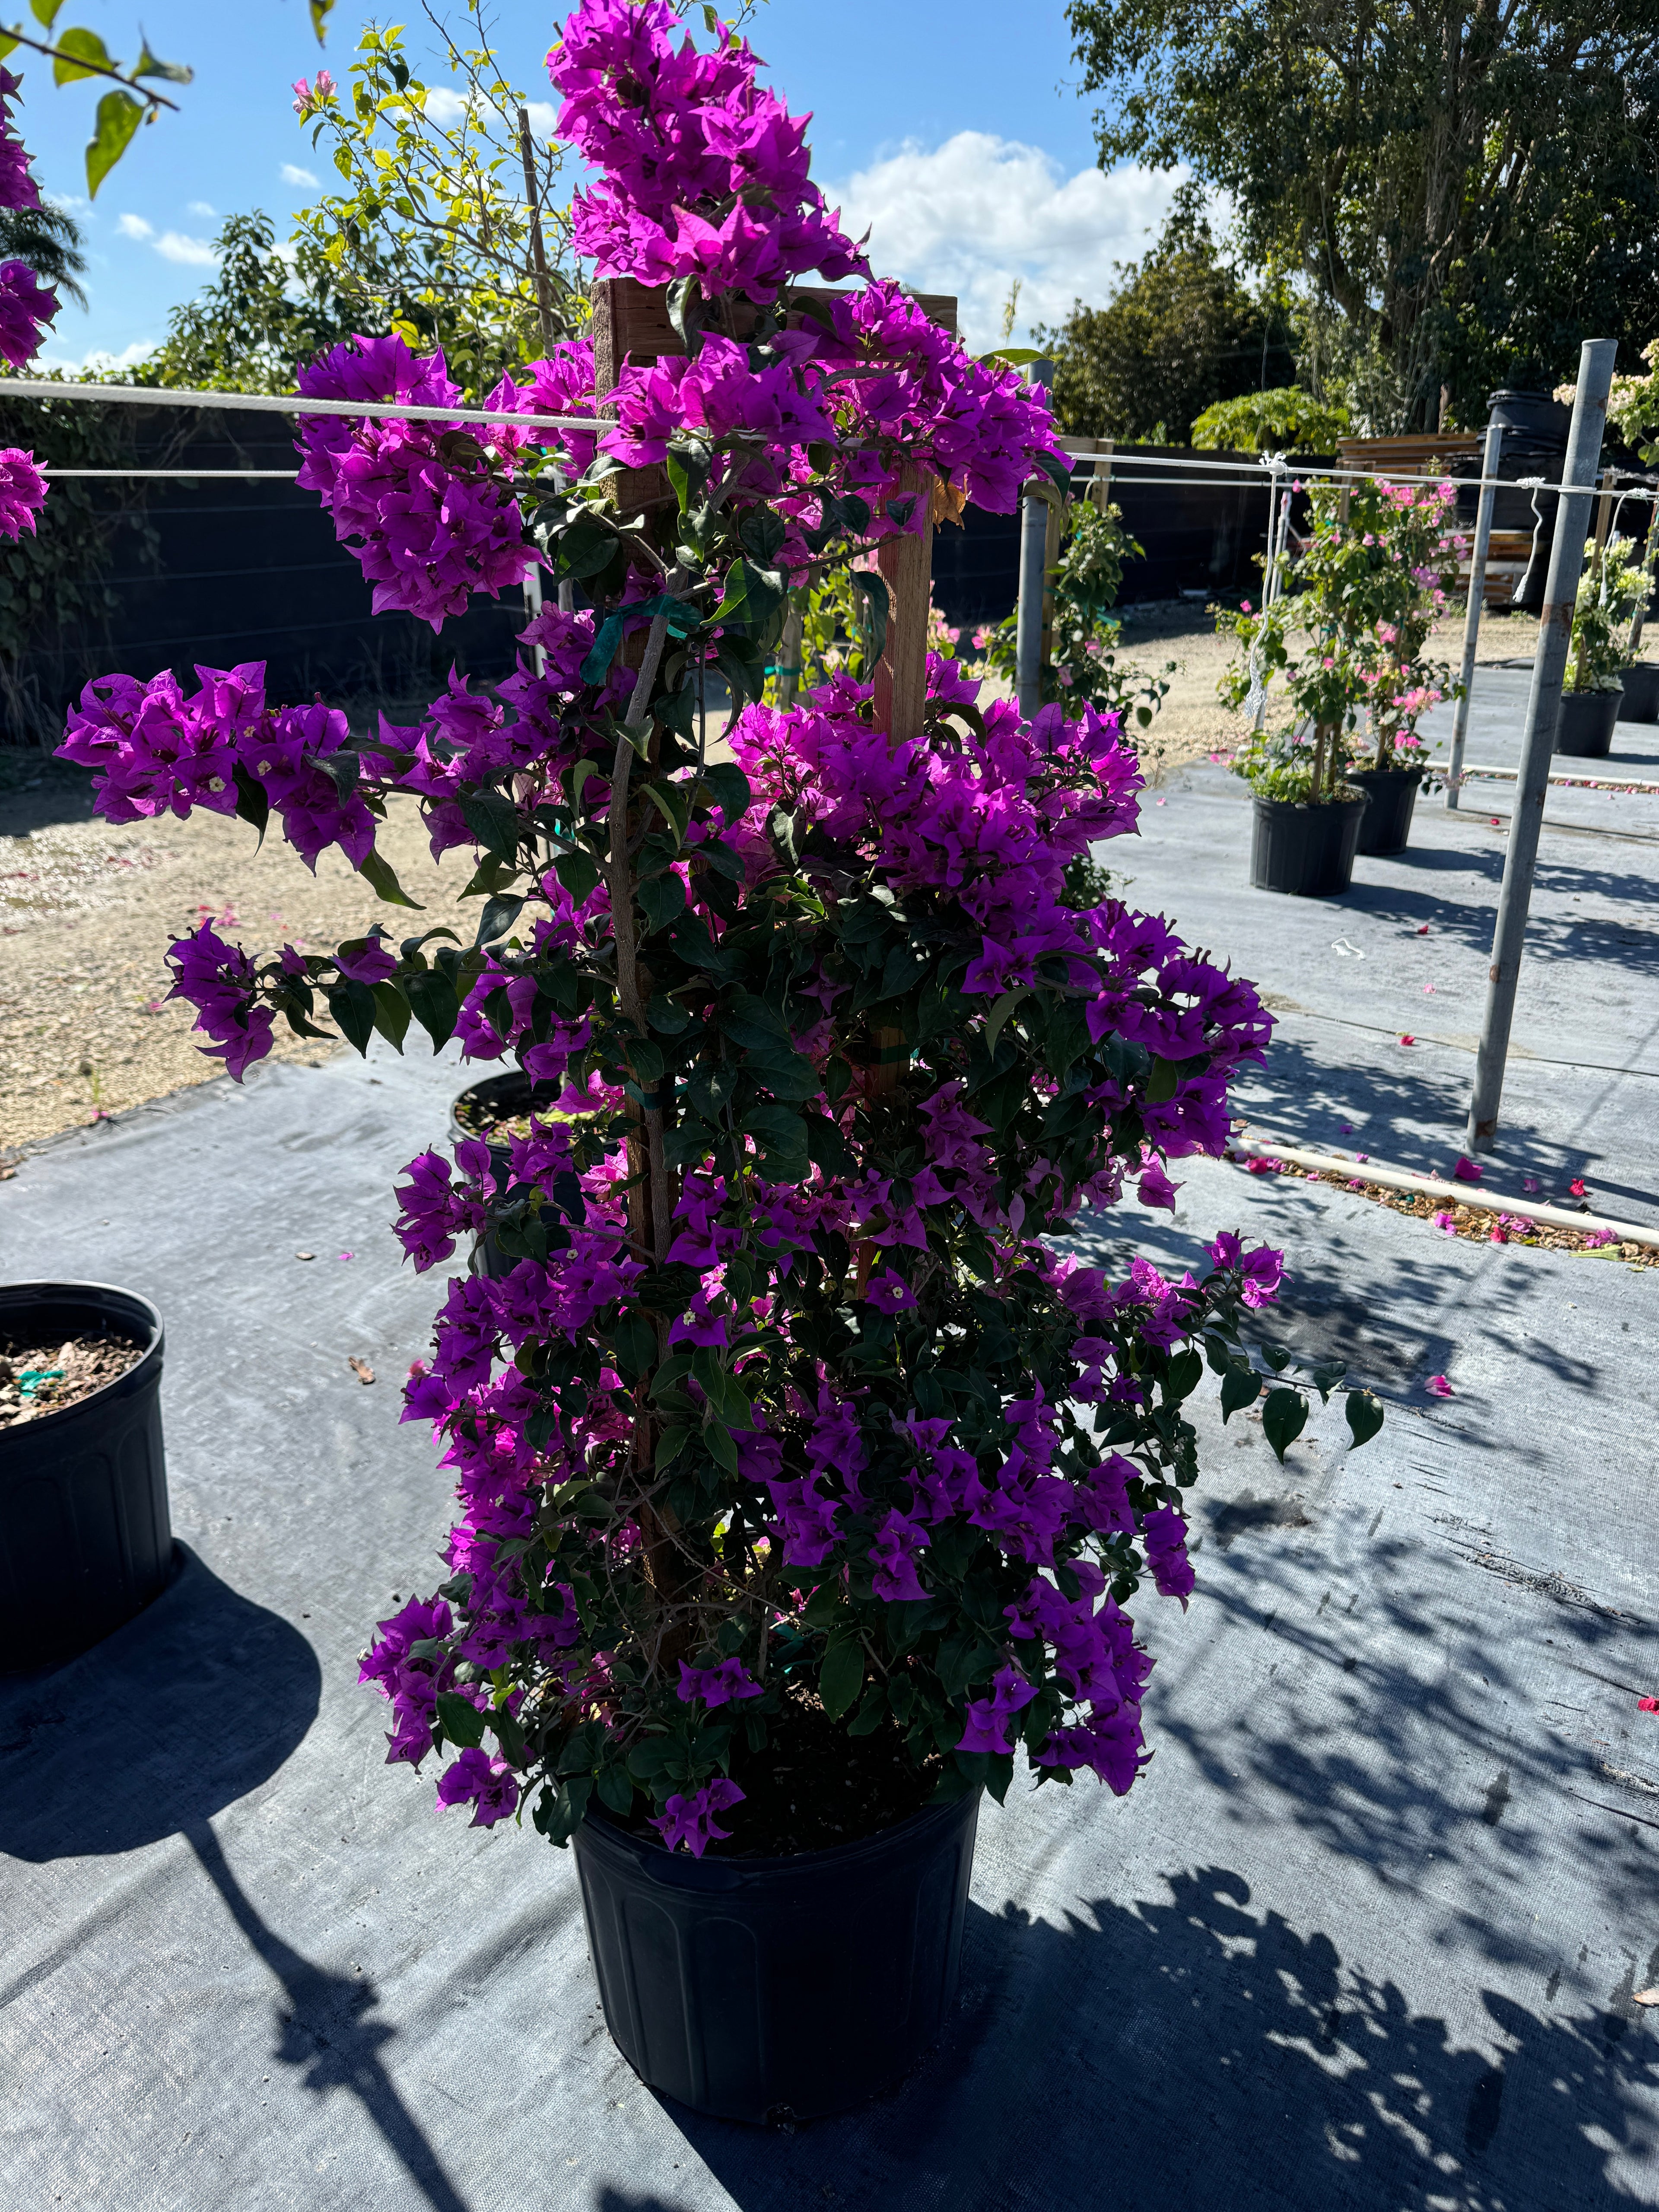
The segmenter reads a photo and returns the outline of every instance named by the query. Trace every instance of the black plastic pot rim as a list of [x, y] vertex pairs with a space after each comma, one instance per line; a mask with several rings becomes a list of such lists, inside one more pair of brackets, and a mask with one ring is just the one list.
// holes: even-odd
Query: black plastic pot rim
[[127, 1370], [75, 1402], [33, 1417], [18, 1431], [12, 1424], [0, 1430], [0, 1449], [22, 1431], [35, 1438], [58, 1424], [140, 1388], [161, 1357], [165, 1330], [160, 1311], [140, 1294], [116, 1285], [88, 1282], [26, 1282], [0, 1284], [0, 1333], [14, 1336], [17, 1328], [16, 1316], [48, 1304], [71, 1304], [100, 1295], [122, 1300], [141, 1310], [148, 1331], [140, 1356]]
[[1345, 796], [1318, 801], [1275, 799], [1259, 793], [1252, 793], [1255, 805], [1311, 814], [1324, 813], [1357, 806], [1365, 806], [1370, 803], [1369, 793], [1357, 792]]
[[[662, 1879], [681, 1887], [730, 1888], [740, 1877], [786, 1874], [832, 1865], [847, 1865], [921, 1832], [928, 1826], [944, 1826], [961, 1808], [963, 1797], [977, 1794], [979, 1785], [949, 1801], [925, 1805], [918, 1812], [872, 1834], [818, 1850], [785, 1855], [701, 1857], [669, 1848], [654, 1838], [622, 1826], [602, 1806], [591, 1803], [577, 1837], [596, 1829], [608, 1845], [640, 1855], [653, 1879]], [[674, 1871], [657, 1874], [658, 1865]]]

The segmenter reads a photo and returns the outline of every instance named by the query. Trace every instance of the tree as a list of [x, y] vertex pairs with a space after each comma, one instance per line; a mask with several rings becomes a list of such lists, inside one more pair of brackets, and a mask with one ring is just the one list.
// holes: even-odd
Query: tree
[[44, 202], [38, 207], [0, 208], [0, 261], [21, 260], [46, 287], [67, 295], [85, 309], [87, 298], [79, 280], [88, 269], [82, 233], [71, 216], [52, 202]]
[[1214, 402], [1288, 379], [1291, 367], [1282, 320], [1263, 312], [1218, 253], [1197, 188], [1185, 185], [1179, 192], [1157, 244], [1139, 264], [1117, 264], [1123, 287], [1106, 307], [1095, 309], [1078, 301], [1062, 328], [1035, 333], [1054, 359], [1054, 405], [1061, 428], [1073, 434], [1153, 442], [1183, 442], [1193, 419]]
[[1102, 164], [1133, 158], [1164, 168], [1181, 164], [1232, 199], [1241, 249], [1253, 262], [1299, 271], [1315, 304], [1339, 308], [1362, 352], [1375, 343], [1392, 365], [1394, 428], [1437, 425], [1444, 411], [1478, 421], [1492, 381], [1554, 381], [1589, 333], [1644, 340], [1659, 320], [1659, 0], [1071, 0], [1067, 9], [1087, 89], [1108, 95], [1096, 122]]
[[383, 335], [387, 326], [384, 318], [365, 328], [359, 303], [343, 301], [334, 270], [325, 255], [307, 240], [291, 256], [277, 250], [270, 219], [258, 210], [228, 217], [215, 242], [220, 264], [214, 278], [194, 297], [171, 310], [167, 337], [155, 353], [123, 375], [124, 380], [177, 388], [293, 392], [295, 365], [364, 328], [366, 335]]
[[570, 264], [568, 210], [554, 198], [562, 155], [529, 133], [526, 98], [506, 79], [480, 0], [465, 0], [458, 27], [427, 7], [444, 71], [459, 95], [439, 101], [413, 71], [400, 28], [368, 27], [362, 35], [346, 90], [320, 75], [295, 103], [317, 148], [327, 148], [345, 188], [300, 211], [295, 241], [324, 256], [342, 297], [355, 302], [361, 328], [393, 329], [416, 349], [441, 345], [450, 370], [471, 399], [480, 399], [507, 370], [545, 354], [585, 324], [586, 307]]

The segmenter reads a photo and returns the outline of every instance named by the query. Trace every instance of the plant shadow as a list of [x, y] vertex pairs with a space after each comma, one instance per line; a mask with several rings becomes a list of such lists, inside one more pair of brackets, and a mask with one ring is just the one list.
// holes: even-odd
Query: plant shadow
[[[969, 2203], [979, 2212], [1110, 2202], [1132, 2212], [1171, 2212], [1183, 2205], [1428, 2212], [1588, 2212], [1626, 2196], [1617, 2179], [1659, 2148], [1649, 2094], [1659, 2087], [1655, 2043], [1623, 2010], [1553, 2007], [1553, 1988], [1537, 2011], [1489, 1990], [1474, 2048], [1318, 1928], [1302, 1933], [1278, 1911], [1256, 1907], [1244, 1875], [1213, 1864], [1167, 1877], [1168, 1898], [1089, 1901], [1055, 1927], [1008, 1907], [1000, 1914], [969, 1907], [961, 2002], [951, 2036], [908, 2082], [865, 2111], [787, 2133], [764, 2133], [663, 2107], [743, 2212], [793, 2212], [803, 2203], [873, 2212], [897, 2203]], [[607, 2190], [595, 2200], [602, 2212], [675, 2212], [659, 2199]]]

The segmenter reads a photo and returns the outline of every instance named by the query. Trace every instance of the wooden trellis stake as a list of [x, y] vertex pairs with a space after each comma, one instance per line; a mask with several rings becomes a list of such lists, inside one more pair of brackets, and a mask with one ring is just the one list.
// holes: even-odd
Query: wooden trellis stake
[[[928, 504], [920, 527], [883, 543], [877, 559], [890, 592], [889, 628], [875, 678], [877, 718], [896, 744], [914, 737], [921, 731], [925, 703], [926, 635], [930, 599], [933, 514], [931, 482], [907, 474], [906, 486]], [[595, 389], [601, 414], [625, 364], [641, 364], [686, 351], [668, 316], [665, 289], [614, 277], [594, 284], [590, 331], [595, 362]], [[662, 468], [625, 471], [612, 480], [617, 507], [626, 514], [667, 502], [673, 496]], [[927, 315], [954, 334], [957, 325], [957, 301], [952, 295], [917, 295], [917, 303]], [[837, 296], [830, 288], [805, 288], [806, 296], [829, 300]]]

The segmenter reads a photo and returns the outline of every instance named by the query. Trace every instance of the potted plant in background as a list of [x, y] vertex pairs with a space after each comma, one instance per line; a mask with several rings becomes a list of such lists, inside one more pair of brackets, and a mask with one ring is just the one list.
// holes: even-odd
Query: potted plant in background
[[[611, 2032], [647, 2081], [704, 2110], [748, 2118], [836, 2110], [900, 2074], [937, 2033], [951, 1996], [980, 1793], [1004, 1797], [1023, 1749], [1039, 1782], [1093, 1773], [1121, 1794], [1146, 1765], [1140, 1704], [1150, 1665], [1126, 1608], [1143, 1583], [1182, 1603], [1192, 1585], [1183, 1501], [1199, 1471], [1185, 1401], [1212, 1369], [1225, 1414], [1255, 1402], [1280, 1455], [1307, 1419], [1307, 1390], [1255, 1369], [1245, 1328], [1278, 1289], [1279, 1255], [1219, 1237], [1200, 1277], [1170, 1282], [1141, 1259], [1117, 1282], [1053, 1249], [1085, 1205], [1174, 1202], [1166, 1161], [1226, 1143], [1228, 1079], [1270, 1033], [1255, 991], [1116, 900], [1066, 904], [1066, 866], [1134, 823], [1139, 766], [1108, 719], [1048, 706], [1030, 726], [923, 646], [926, 516], [948, 498], [1012, 512], [1034, 468], [1064, 480], [1046, 411], [1012, 374], [974, 362], [891, 283], [815, 296], [795, 280], [868, 275], [808, 179], [803, 129], [756, 81], [755, 57], [729, 28], [700, 52], [665, 8], [592, 0], [550, 58], [568, 137], [598, 178], [576, 206], [578, 246], [609, 280], [664, 283], [686, 352], [624, 368], [603, 393], [579, 345], [497, 392], [498, 406], [602, 418], [590, 433], [330, 419], [301, 430], [307, 470], [391, 605], [442, 617], [542, 563], [590, 600], [529, 625], [545, 665], [350, 751], [342, 716], [268, 704], [256, 670], [90, 685], [64, 750], [100, 771], [100, 808], [274, 814], [303, 854], [337, 843], [386, 900], [410, 904], [374, 842], [388, 805], [418, 805], [435, 843], [471, 847], [481, 918], [471, 945], [441, 930], [258, 961], [204, 926], [170, 956], [233, 1074], [325, 1008], [357, 1048], [421, 1027], [558, 1088], [560, 1119], [532, 1113], [500, 1176], [484, 1146], [421, 1156], [399, 1188], [399, 1234], [417, 1267], [442, 1266], [462, 1238], [495, 1235], [511, 1272], [452, 1276], [406, 1413], [434, 1422], [461, 1504], [441, 1587], [380, 1625], [362, 1674], [392, 1699], [391, 1763], [437, 1761], [439, 1803], [575, 1844], [590, 1939]], [[791, 586], [876, 548], [873, 684], [839, 673], [790, 709], [763, 699]], [[453, 403], [442, 366], [392, 337], [339, 348], [301, 379], [327, 395]], [[729, 762], [709, 759], [704, 699], [717, 676], [737, 705]], [[1354, 1390], [1346, 1410], [1357, 1442], [1381, 1424], [1376, 1400]], [[623, 471], [667, 493], [636, 508], [614, 496]]]
[[1578, 586], [1553, 750], [1570, 757], [1602, 758], [1608, 755], [1624, 696], [1621, 672], [1626, 659], [1626, 637], [1633, 615], [1644, 603], [1651, 584], [1641, 554], [1632, 540], [1617, 538], [1603, 547], [1589, 541]]
[[1224, 700], [1237, 710], [1255, 701], [1265, 708], [1275, 674], [1281, 676], [1289, 724], [1271, 735], [1258, 729], [1239, 750], [1233, 765], [1256, 793], [1251, 881], [1255, 887], [1318, 896], [1347, 890], [1357, 853], [1383, 854], [1403, 848], [1425, 768], [1419, 718], [1452, 690], [1448, 668], [1423, 656], [1462, 544], [1449, 526], [1455, 497], [1451, 486], [1418, 487], [1365, 479], [1346, 488], [1324, 482], [1310, 487], [1310, 533], [1288, 571], [1287, 592], [1267, 611], [1216, 609], [1218, 624], [1236, 635], [1241, 653], [1218, 686]]

